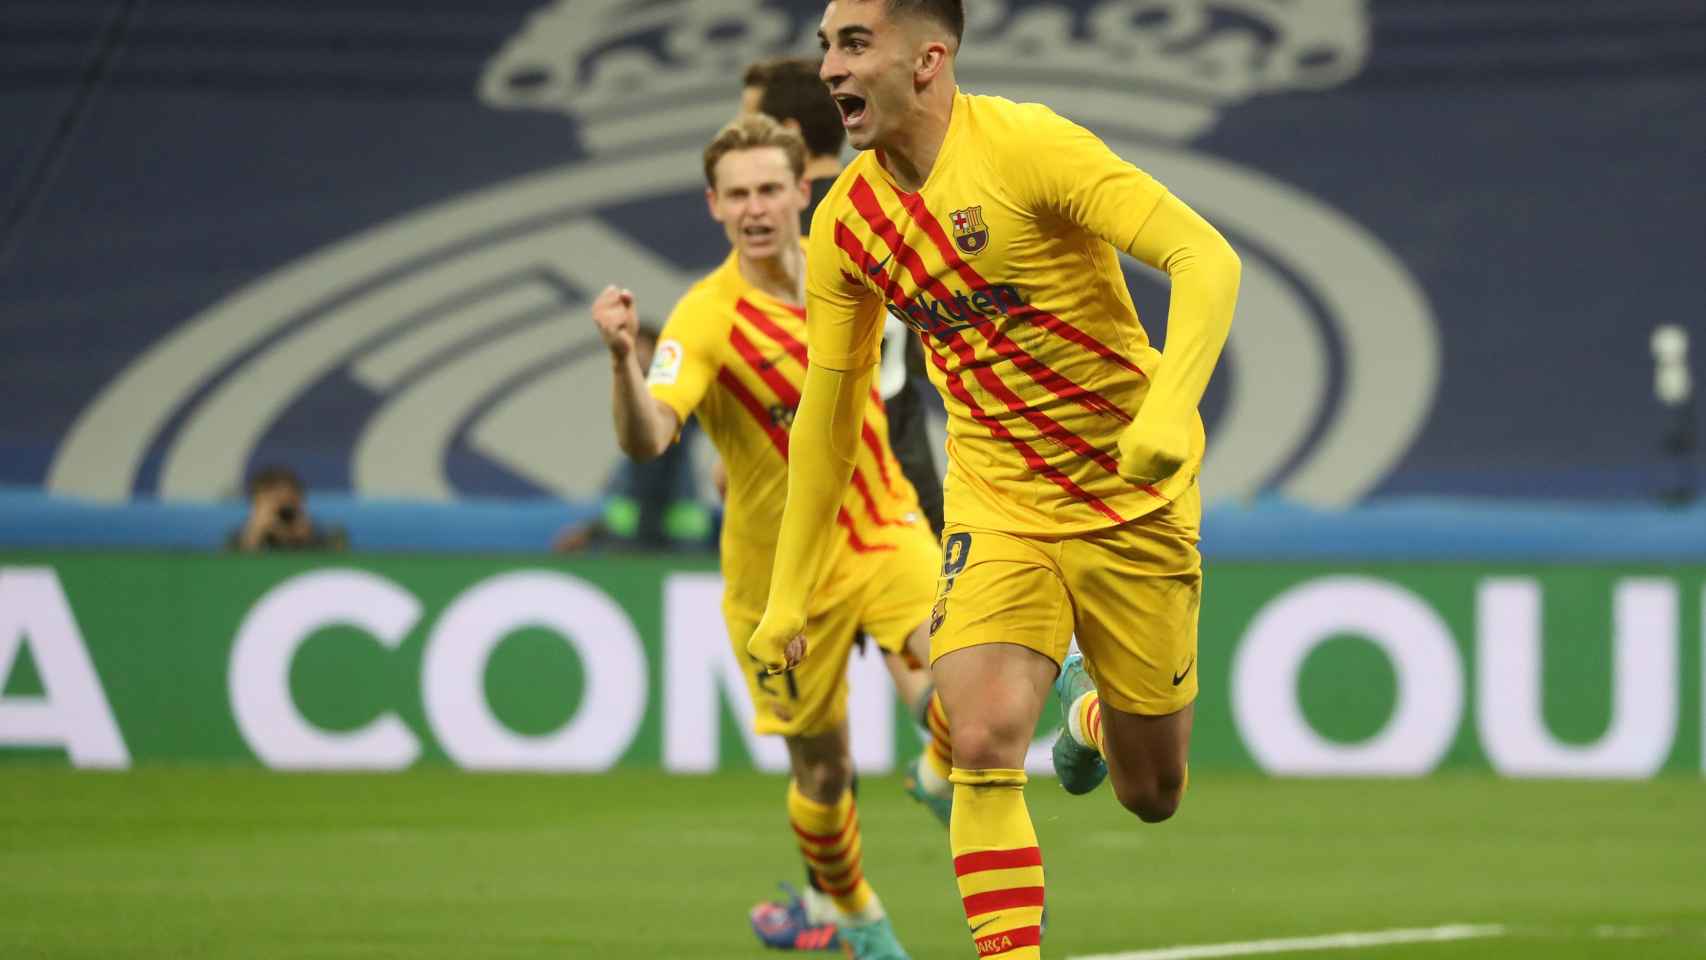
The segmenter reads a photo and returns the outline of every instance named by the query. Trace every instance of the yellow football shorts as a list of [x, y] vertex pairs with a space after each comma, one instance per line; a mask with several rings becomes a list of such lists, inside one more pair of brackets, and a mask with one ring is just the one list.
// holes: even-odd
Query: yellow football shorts
[[940, 547], [927, 525], [918, 523], [915, 536], [899, 537], [897, 550], [858, 554], [845, 549], [833, 558], [822, 585], [845, 599], [809, 619], [806, 628], [807, 657], [791, 671], [772, 676], [746, 652], [746, 643], [758, 621], [725, 606], [725, 621], [737, 661], [746, 665], [746, 680], [755, 709], [754, 728], [757, 733], [808, 737], [837, 729], [846, 718], [848, 659], [858, 635], [867, 634], [883, 652], [901, 653], [910, 635], [928, 619], [935, 593]]
[[1199, 686], [1196, 659], [1202, 572], [1198, 548], [1201, 508], [1200, 493], [1195, 485], [1177, 500], [1135, 521], [1087, 534], [1056, 538], [1009, 534], [949, 523], [943, 539], [943, 559], [931, 621], [931, 661], [953, 651], [985, 643], [1018, 643], [1061, 663], [1075, 634], [1102, 701], [1124, 712], [1156, 716], [1173, 713], [1194, 701]]

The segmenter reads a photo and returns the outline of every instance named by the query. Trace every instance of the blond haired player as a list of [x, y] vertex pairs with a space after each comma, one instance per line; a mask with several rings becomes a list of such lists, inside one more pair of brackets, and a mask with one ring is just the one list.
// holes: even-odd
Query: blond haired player
[[[638, 321], [632, 293], [610, 286], [597, 297], [591, 313], [613, 357], [615, 427], [621, 448], [635, 460], [656, 457], [675, 441], [688, 414], [696, 415], [727, 466], [728, 492], [721, 547], [726, 625], [738, 659], [746, 660], [746, 641], [764, 609], [789, 465], [790, 429], [808, 362], [803, 309], [805, 269], [798, 217], [809, 196], [803, 177], [804, 149], [799, 137], [767, 116], [747, 116], [725, 127], [705, 150], [706, 198], [712, 217], [724, 226], [733, 249], [726, 261], [683, 296], [663, 328], [649, 373], [642, 373], [631, 349]], [[814, 662], [785, 676], [772, 676], [755, 660], [746, 672], [757, 732], [785, 736], [792, 766], [786, 806], [793, 831], [816, 884], [838, 912], [835, 927], [807, 932], [769, 927], [754, 911], [754, 929], [767, 944], [795, 949], [818, 949], [838, 940], [851, 957], [892, 960], [906, 956], [864, 871], [846, 720], [848, 656], [858, 633], [868, 634], [886, 653], [927, 657], [926, 623], [932, 602], [938, 543], [920, 516], [917, 500], [888, 447], [881, 403], [868, 388], [857, 400], [868, 413], [848, 461], [851, 483], [823, 533], [823, 576], [803, 615], [820, 641]]]
[[[851, 143], [862, 151], [820, 204], [810, 232], [807, 302], [811, 363], [793, 437], [795, 452], [768, 607], [748, 651], [775, 670], [809, 664], [823, 642], [806, 618], [824, 538], [846, 486], [885, 313], [905, 319], [928, 347], [931, 374], [950, 411], [944, 557], [932, 625], [933, 674], [954, 734], [950, 842], [968, 926], [980, 957], [1038, 958], [1044, 889], [1041, 854], [1023, 796], [1025, 751], [1052, 684], [1070, 720], [1054, 757], [1065, 787], [1089, 791], [1110, 771], [1118, 800], [1147, 822], [1171, 817], [1183, 793], [1196, 683], [1196, 625], [1201, 586], [1197, 476], [1205, 439], [1197, 407], [1228, 333], [1239, 283], [1239, 259], [1211, 225], [1092, 135], [1042, 106], [960, 93], [953, 72], [965, 18], [959, 0], [834, 0], [822, 16], [823, 78], [840, 106]], [[1120, 250], [1170, 275], [1172, 286], [1165, 353], [1151, 347], [1123, 281]], [[1076, 632], [1084, 664], [1065, 655]]]

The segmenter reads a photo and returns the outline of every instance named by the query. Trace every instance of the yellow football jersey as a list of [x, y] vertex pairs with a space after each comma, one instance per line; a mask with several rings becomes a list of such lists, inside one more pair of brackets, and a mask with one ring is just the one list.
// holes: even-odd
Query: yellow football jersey
[[[662, 332], [647, 379], [648, 390], [683, 419], [695, 414], [722, 458], [729, 478], [721, 545], [726, 607], [757, 619], [764, 611], [776, 538], [787, 493], [788, 438], [807, 364], [804, 310], [762, 293], [743, 279], [733, 252], [719, 268], [695, 284], [676, 306]], [[837, 545], [812, 601], [813, 612], [833, 606], [859, 579], [848, 571], [863, 556], [879, 562], [894, 551], [902, 536], [915, 536], [922, 521], [916, 494], [890, 451], [882, 401], [871, 391], [852, 479], [838, 516]]]
[[946, 522], [1027, 534], [1068, 534], [1117, 525], [1144, 515], [1189, 489], [1199, 470], [1203, 447], [1201, 419], [1192, 411], [1193, 453], [1177, 473], [1154, 486], [1132, 484], [1118, 475], [1118, 438], [1146, 397], [1149, 376], [1160, 358], [1138, 320], [1115, 249], [1128, 249], [1166, 189], [1086, 131], [1041, 105], [957, 93], [946, 138], [924, 186], [916, 193], [905, 192], [889, 177], [878, 151], [864, 152], [845, 170], [819, 207], [810, 232], [807, 297], [812, 358], [824, 366], [848, 371], [876, 362], [886, 310], [919, 335], [949, 414]]

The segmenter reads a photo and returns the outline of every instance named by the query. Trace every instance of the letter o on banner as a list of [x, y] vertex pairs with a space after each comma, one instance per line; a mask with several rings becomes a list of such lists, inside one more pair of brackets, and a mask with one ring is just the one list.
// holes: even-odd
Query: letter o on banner
[[[1417, 776], [1432, 772], [1450, 748], [1463, 718], [1464, 681], [1461, 657], [1448, 627], [1424, 601], [1397, 585], [1371, 578], [1334, 577], [1310, 581], [1278, 596], [1259, 611], [1242, 638], [1232, 665], [1233, 714], [1240, 734], [1258, 765], [1268, 772], [1293, 775], [1356, 775]], [[1354, 634], [1375, 643], [1390, 660], [1397, 678], [1396, 703], [1390, 718], [1377, 734], [1358, 744], [1341, 744], [1325, 738], [1308, 723], [1297, 696], [1299, 674], [1308, 655], [1323, 642], [1342, 634]]]
[[[647, 667], [640, 639], [625, 611], [601, 591], [576, 578], [555, 572], [529, 571], [501, 574], [481, 582], [458, 597], [435, 624], [424, 655], [422, 689], [426, 717], [444, 751], [464, 768], [563, 771], [597, 771], [609, 768], [631, 745], [645, 712]], [[498, 719], [484, 696], [484, 676], [491, 654], [508, 634], [530, 626], [552, 630], [574, 650], [584, 667], [584, 695], [575, 716], [554, 732], [535, 737], [516, 733]]]

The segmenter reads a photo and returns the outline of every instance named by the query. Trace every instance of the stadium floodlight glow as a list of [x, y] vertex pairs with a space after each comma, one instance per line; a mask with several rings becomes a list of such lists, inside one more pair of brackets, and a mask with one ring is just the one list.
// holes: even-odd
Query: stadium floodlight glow
[[1683, 407], [1692, 397], [1692, 383], [1688, 362], [1689, 338], [1686, 330], [1680, 325], [1668, 324], [1656, 327], [1651, 338], [1651, 347], [1655, 364], [1654, 392], [1659, 402], [1668, 407]]

